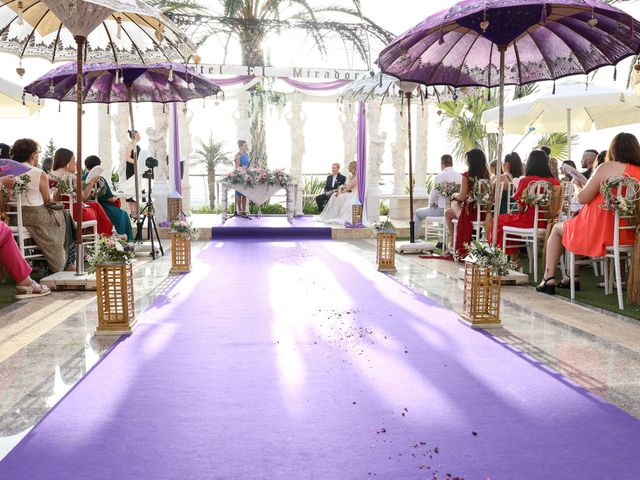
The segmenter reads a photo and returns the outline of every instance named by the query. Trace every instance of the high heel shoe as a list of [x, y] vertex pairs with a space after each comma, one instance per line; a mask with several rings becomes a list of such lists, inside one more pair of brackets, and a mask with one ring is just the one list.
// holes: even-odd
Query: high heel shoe
[[554, 277], [550, 277], [543, 280], [543, 284], [535, 287], [537, 291], [551, 295], [555, 295], [555, 290], [556, 286], [555, 284], [551, 285], [547, 283], [552, 280], [556, 281]]
[[[562, 280], [556, 285], [558, 288], [565, 289], [570, 289], [570, 279], [565, 282], [566, 281]], [[580, 291], [580, 281], [575, 279], [574, 283], [575, 291]]]

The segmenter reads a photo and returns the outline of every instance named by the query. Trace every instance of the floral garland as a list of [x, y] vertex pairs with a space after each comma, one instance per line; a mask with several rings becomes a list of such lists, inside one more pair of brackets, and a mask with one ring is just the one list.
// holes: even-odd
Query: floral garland
[[468, 198], [474, 203], [482, 205], [488, 205], [492, 200], [492, 194], [491, 181], [487, 179], [472, 178], [473, 185], [471, 193]]
[[171, 232], [179, 234], [185, 237], [188, 237], [192, 240], [196, 240], [199, 235], [199, 231], [195, 228], [194, 228], [192, 223], [184, 219], [177, 219], [170, 223], [169, 227]]
[[498, 247], [476, 240], [464, 245], [468, 252], [469, 260], [473, 262], [478, 266], [482, 268], [486, 268], [491, 270], [498, 275], [507, 275], [510, 269], [515, 269], [516, 265], [505, 252]]
[[460, 188], [461, 188], [460, 184], [453, 182], [439, 182], [434, 185], [435, 190], [444, 198], [449, 199], [455, 194], [460, 192]]
[[31, 177], [26, 173], [14, 178], [16, 179], [14, 185], [11, 189], [14, 195], [19, 195], [28, 192], [28, 187], [31, 182]]
[[522, 195], [520, 201], [526, 205], [543, 207], [549, 205], [551, 201], [553, 190], [553, 186], [552, 182], [540, 181], [531, 183], [527, 188], [526, 194]]
[[135, 252], [132, 244], [128, 243], [126, 235], [114, 235], [109, 237], [105, 236], [101, 236], [93, 247], [89, 249], [86, 258], [88, 265], [88, 272], [93, 274], [96, 270], [96, 266], [103, 263], [126, 263], [134, 258]]
[[607, 210], [617, 211], [620, 216], [633, 216], [636, 212], [636, 204], [640, 197], [640, 183], [634, 178], [624, 175], [616, 175], [607, 178], [601, 183], [600, 190], [604, 200], [600, 208]]
[[69, 195], [74, 194], [74, 189], [73, 182], [67, 181], [61, 177], [56, 176], [51, 174], [52, 179], [57, 182], [56, 188], [60, 194]]
[[277, 169], [273, 170], [258, 168], [257, 169], [240, 167], [235, 169], [224, 177], [223, 181], [225, 181], [233, 185], [245, 185], [251, 187], [260, 184], [287, 186], [291, 182], [291, 177], [282, 169]]

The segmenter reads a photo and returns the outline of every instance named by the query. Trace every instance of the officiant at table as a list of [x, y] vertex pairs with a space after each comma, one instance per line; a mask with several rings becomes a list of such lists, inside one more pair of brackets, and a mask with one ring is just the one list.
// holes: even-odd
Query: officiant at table
[[340, 163], [333, 163], [331, 169], [332, 173], [327, 177], [324, 192], [316, 197], [316, 202], [318, 206], [319, 213], [323, 212], [325, 206], [329, 200], [332, 194], [336, 192], [339, 187], [343, 186], [346, 182], [346, 177], [340, 173]]

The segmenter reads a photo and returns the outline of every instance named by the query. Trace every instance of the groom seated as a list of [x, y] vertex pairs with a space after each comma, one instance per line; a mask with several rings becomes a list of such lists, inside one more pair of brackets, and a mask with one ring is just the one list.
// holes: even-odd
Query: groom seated
[[326, 183], [324, 189], [324, 193], [316, 197], [316, 201], [318, 206], [319, 211], [321, 214], [323, 210], [330, 197], [338, 188], [346, 183], [346, 177], [339, 172], [340, 168], [340, 163], [332, 163], [332, 174], [327, 177]]

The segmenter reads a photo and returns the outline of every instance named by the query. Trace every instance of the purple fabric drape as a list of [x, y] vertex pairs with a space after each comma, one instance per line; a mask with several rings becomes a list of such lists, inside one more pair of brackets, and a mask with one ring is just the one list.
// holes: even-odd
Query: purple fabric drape
[[177, 103], [173, 103], [171, 115], [172, 115], [172, 146], [173, 162], [174, 174], [175, 190], [180, 194], [182, 194], [181, 180], [180, 155], [179, 129], [178, 116], [178, 108]]
[[226, 87], [241, 84], [248, 83], [256, 78], [255, 76], [249, 75], [243, 75], [230, 78], [217, 78], [213, 80], [216, 85], [222, 87]]
[[364, 205], [366, 184], [366, 127], [365, 104], [364, 102], [359, 102], [357, 129], [357, 171], [358, 193], [359, 202]]
[[[303, 82], [289, 78], [285, 77], [278, 78], [283, 81], [289, 85], [300, 90], [317, 91], [324, 91], [338, 89], [352, 82], [350, 80], [338, 80], [327, 82], [316, 83], [310, 82]], [[222, 85], [216, 80], [215, 83], [218, 85]]]

